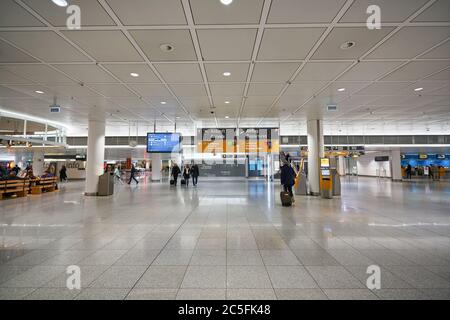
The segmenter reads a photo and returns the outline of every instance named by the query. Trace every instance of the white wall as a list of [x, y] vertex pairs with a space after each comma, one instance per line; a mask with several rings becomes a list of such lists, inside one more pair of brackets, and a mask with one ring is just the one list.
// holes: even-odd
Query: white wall
[[379, 171], [384, 169], [386, 173], [385, 176], [387, 177], [391, 177], [390, 161], [382, 162], [376, 162], [375, 159], [376, 156], [390, 156], [390, 152], [376, 152], [372, 153], [368, 153], [365, 155], [358, 158], [357, 163], [358, 171], [358, 175], [367, 176], [373, 176], [375, 177], [379, 175]]

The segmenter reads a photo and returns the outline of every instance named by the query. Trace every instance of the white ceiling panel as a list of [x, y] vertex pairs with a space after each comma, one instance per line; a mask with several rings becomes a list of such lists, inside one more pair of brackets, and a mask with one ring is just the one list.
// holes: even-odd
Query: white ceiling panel
[[253, 83], [249, 85], [248, 95], [251, 96], [262, 96], [269, 95], [276, 96], [280, 93], [283, 88], [285, 84], [283, 83], [272, 83], [274, 84], [268, 83]]
[[[151, 61], [190, 61], [197, 60], [191, 36], [188, 30], [132, 30], [130, 33]], [[173, 47], [173, 51], [168, 52], [161, 49], [161, 45], [169, 45]]]
[[[72, 0], [68, 3], [72, 5], [78, 5], [81, 10], [81, 14], [82, 24], [86, 26], [105, 26], [114, 25], [113, 21], [97, 1], [87, 0]], [[55, 5], [52, 1], [32, 0], [22, 0], [28, 5], [50, 23], [55, 26], [66, 26], [66, 22], [69, 16], [66, 12], [66, 8]]]
[[[334, 99], [338, 99], [341, 97], [343, 97], [354, 94], [355, 92], [360, 90], [370, 84], [369, 82], [357, 81], [359, 82], [352, 82], [338, 81], [333, 83], [324, 90], [324, 91], [320, 93], [320, 96], [332, 97]], [[345, 89], [345, 91], [338, 91], [341, 89]]]
[[[205, 67], [208, 79], [208, 81], [213, 82], [246, 82], [247, 76], [249, 69], [249, 63], [206, 63]], [[226, 72], [228, 72], [232, 75], [226, 76], [222, 75]]]
[[90, 60], [81, 53], [57, 34], [51, 31], [26, 31], [22, 32], [0, 32], [0, 38], [4, 38], [23, 50], [25, 50], [32, 55], [46, 62], [62, 62], [73, 61], [77, 62], [88, 61]]
[[224, 84], [216, 84], [216, 83], [210, 85], [211, 94], [214, 96], [243, 96], [244, 86], [246, 86], [242, 83]]
[[119, 0], [107, 0], [107, 2], [124, 25], [130, 26], [141, 25], [182, 25], [186, 24], [186, 21], [182, 5], [180, 0], [125, 0], [127, 1]]
[[[153, 71], [150, 68], [147, 64], [104, 64], [103, 66], [106, 68], [124, 83], [160, 83], [160, 81]], [[140, 76], [136, 77], [131, 76], [131, 73], [136, 73]]]
[[28, 95], [24, 93], [4, 86], [0, 86], [0, 96], [1, 98], [18, 97], [29, 97]]
[[273, 29], [265, 29], [258, 57], [259, 60], [299, 60], [304, 59], [326, 29], [320, 28], [294, 28], [284, 29], [275, 28]]
[[302, 82], [296, 82], [291, 84], [285, 92], [285, 95], [308, 96], [312, 96], [313, 95], [327, 84], [327, 82], [323, 81], [304, 81]]
[[[215, 109], [216, 111], [221, 109], [222, 108], [228, 110], [232, 108], [240, 107], [242, 102], [242, 97], [240, 96], [213, 96], [213, 100], [214, 106], [218, 109]], [[230, 103], [225, 103], [228, 102]], [[209, 102], [208, 105], [209, 107]]]
[[245, 103], [245, 107], [270, 107], [271, 105], [274, 101], [276, 97], [277, 96], [250, 96], [246, 99]]
[[52, 84], [51, 89], [59, 95], [70, 97], [80, 98], [81, 97], [98, 97], [98, 94], [94, 93], [93, 91], [89, 89], [85, 86], [75, 85], [53, 85]]
[[119, 61], [130, 62], [135, 62], [143, 60], [125, 36], [121, 31], [82, 31], [64, 31], [64, 33], [67, 37], [80, 46], [98, 61], [103, 62]]
[[413, 61], [401, 68], [387, 76], [383, 78], [383, 81], [415, 81], [423, 78], [426, 76], [450, 66], [450, 61]]
[[72, 80], [61, 73], [55, 70], [48, 66], [41, 64], [35, 64], [25, 65], [13, 64], [11, 65], [4, 66], [4, 68], [20, 76], [39, 83], [73, 83]]
[[107, 97], [124, 97], [135, 96], [135, 94], [133, 93], [124, 86], [120, 84], [89, 84], [89, 87], [103, 95]]
[[308, 96], [296, 95], [284, 95], [278, 100], [277, 105], [278, 106], [283, 110], [284, 109], [293, 109], [297, 108], [306, 102], [309, 97]]
[[339, 80], [348, 81], [373, 81], [379, 78], [389, 72], [403, 63], [404, 62], [375, 61], [377, 62], [361, 62], [356, 65], [339, 78]]
[[170, 96], [170, 93], [163, 84], [130, 84], [129, 87], [138, 92], [141, 96], [145, 97], [158, 96]]
[[19, 50], [13, 46], [5, 42], [0, 40], [0, 63], [18, 63], [37, 62], [37, 60]]
[[[368, 56], [367, 59], [389, 59], [412, 58], [424, 52], [428, 49], [450, 36], [450, 27], [407, 27], [398, 32]], [[416, 41], [419, 37], [422, 41]]]
[[207, 24], [211, 25], [218, 24], [224, 25], [231, 24], [258, 24], [260, 20], [264, 0], [255, 0], [235, 1], [225, 7], [220, 1], [202, 0], [190, 0], [191, 7], [195, 23], [199, 25], [203, 25]]
[[0, 3], [0, 27], [23, 27], [42, 26], [43, 24], [19, 5], [12, 0], [2, 0]]
[[416, 18], [415, 17], [414, 21], [427, 22], [446, 22], [450, 21], [450, 2], [447, 0], [438, 0], [429, 8]]
[[12, 84], [24, 84], [31, 83], [31, 81], [17, 75], [8, 70], [1, 67], [0, 68], [0, 84], [7, 84], [5, 83]]
[[199, 65], [196, 63], [194, 64], [155, 64], [155, 66], [158, 71], [162, 76], [167, 83], [202, 83], [203, 80]]
[[278, 63], [256, 63], [253, 73], [252, 82], [287, 82], [293, 75], [300, 65], [300, 63], [276, 62]]
[[410, 83], [408, 82], [379, 82], [372, 84], [355, 94], [358, 95], [394, 95], [396, 94], [410, 85]]
[[[358, 28], [341, 28], [343, 27], [333, 29], [313, 56], [313, 59], [333, 60], [344, 59], [357, 59], [372, 48], [376, 44], [394, 29], [392, 28], [385, 27], [380, 30], [370, 30], [364, 27]], [[348, 41], [352, 41], [356, 43], [355, 47], [345, 50], [341, 49], [341, 45]]]
[[359, 23], [366, 22], [369, 15], [366, 13], [367, 9], [370, 5], [377, 5], [380, 7], [382, 15], [382, 22], [403, 22], [416, 11], [429, 1], [427, 0], [356, 0], [340, 21], [341, 22], [352, 22]]
[[204, 60], [219, 61], [250, 60], [251, 58], [256, 36], [256, 29], [213, 29], [207, 30], [202, 29], [197, 31], [197, 32]]
[[444, 70], [426, 79], [429, 80], [450, 80], [450, 68], [448, 68]]
[[433, 50], [432, 50], [426, 54], [421, 56], [420, 58], [423, 59], [450, 59], [450, 41], [448, 41]]
[[204, 85], [202, 84], [178, 84], [176, 85], [170, 85], [171, 89], [174, 91], [177, 96], [192, 97], [205, 96], [206, 94], [206, 90]]
[[319, 63], [307, 63], [301, 71], [294, 81], [316, 81], [325, 80], [330, 81], [334, 79], [347, 68], [353, 63], [349, 62], [327, 62]]
[[91, 65], [82, 65], [79, 64], [75, 65], [53, 65], [60, 70], [74, 78], [83, 82], [88, 83], [86, 82], [116, 83], [117, 81], [106, 72], [99, 67], [95, 65], [89, 64]]
[[184, 106], [190, 109], [194, 109], [209, 108], [210, 105], [208, 97], [204, 96], [206, 97], [180, 97], [180, 99]]
[[346, 0], [335, 0], [331, 1], [327, 0], [273, 0], [267, 23], [327, 23], [332, 21], [344, 4]]

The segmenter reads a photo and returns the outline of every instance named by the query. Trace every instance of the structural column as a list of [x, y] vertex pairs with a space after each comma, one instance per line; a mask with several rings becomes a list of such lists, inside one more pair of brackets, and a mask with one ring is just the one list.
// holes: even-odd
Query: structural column
[[152, 169], [151, 174], [151, 181], [160, 181], [162, 176], [161, 177], [162, 163], [162, 158], [160, 153], [152, 153], [151, 156]]
[[88, 136], [87, 157], [86, 176], [85, 195], [90, 196], [96, 196], [98, 191], [98, 186], [99, 176], [104, 173], [104, 164], [105, 142], [105, 115], [103, 110], [95, 108], [89, 115]]
[[392, 150], [391, 153], [391, 170], [392, 180], [395, 181], [400, 181], [402, 180], [401, 161], [401, 155], [400, 150]]
[[35, 151], [34, 149], [32, 162], [33, 174], [36, 176], [40, 176], [43, 174], [44, 168], [44, 152], [37, 149]]
[[338, 172], [340, 176], [345, 176], [346, 174], [346, 170], [345, 157], [343, 156], [339, 156], [338, 159]]
[[323, 133], [322, 120], [313, 119], [315, 120], [308, 120], [307, 123], [308, 154], [308, 179], [310, 187], [310, 193], [313, 195], [320, 195], [320, 158], [324, 156], [324, 144]]

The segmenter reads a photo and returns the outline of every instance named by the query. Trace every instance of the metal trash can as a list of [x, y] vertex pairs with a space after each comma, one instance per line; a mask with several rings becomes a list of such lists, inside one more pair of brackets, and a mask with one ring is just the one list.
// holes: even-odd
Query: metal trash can
[[109, 172], [105, 173], [99, 177], [98, 192], [98, 196], [108, 196], [113, 195], [114, 191], [114, 178], [113, 173]]

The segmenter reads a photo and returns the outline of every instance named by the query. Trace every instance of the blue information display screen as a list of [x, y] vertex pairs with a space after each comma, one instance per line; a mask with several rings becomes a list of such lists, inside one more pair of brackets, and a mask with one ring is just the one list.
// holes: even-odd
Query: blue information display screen
[[180, 133], [147, 133], [147, 153], [180, 153]]

